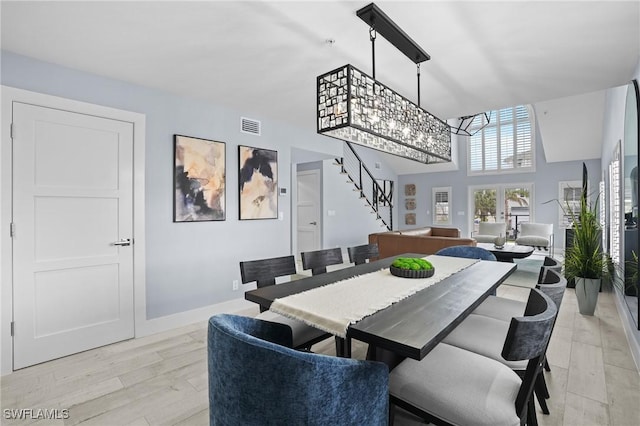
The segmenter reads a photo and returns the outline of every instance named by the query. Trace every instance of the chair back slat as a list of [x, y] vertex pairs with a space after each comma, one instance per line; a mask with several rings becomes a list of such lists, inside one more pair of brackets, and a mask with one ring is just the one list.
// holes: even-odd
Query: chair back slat
[[303, 269], [305, 270], [312, 269], [312, 275], [316, 275], [328, 272], [327, 271], [326, 267], [330, 265], [343, 264], [342, 252], [340, 248], [332, 248], [330, 249], [326, 249], [306, 252], [302, 252], [301, 254]]
[[518, 317], [512, 318], [503, 348], [502, 355], [505, 360], [514, 361], [529, 360], [522, 383], [517, 396], [515, 406], [518, 415], [522, 420], [526, 413], [528, 402], [532, 396], [534, 386], [537, 376], [541, 373], [543, 357], [547, 347], [553, 326], [558, 312], [554, 302], [544, 293], [536, 289], [531, 289], [524, 317]]
[[241, 279], [243, 284], [256, 281], [258, 289], [264, 287], [271, 285], [275, 285], [275, 277], [297, 274], [294, 255], [292, 255], [282, 257], [240, 262]]
[[356, 265], [366, 263], [366, 260], [379, 256], [378, 244], [366, 244], [364, 245], [354, 246], [347, 249], [349, 257], [350, 262]]

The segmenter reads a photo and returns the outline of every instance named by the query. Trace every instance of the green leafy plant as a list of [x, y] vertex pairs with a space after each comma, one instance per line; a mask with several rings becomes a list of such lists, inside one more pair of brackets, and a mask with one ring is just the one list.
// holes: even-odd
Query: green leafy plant
[[609, 266], [603, 253], [601, 247], [601, 228], [596, 214], [597, 208], [597, 201], [592, 208], [588, 203], [585, 194], [581, 198], [581, 207], [578, 213], [574, 212], [572, 208], [568, 204], [567, 209], [572, 219], [574, 225], [573, 240], [573, 244], [565, 251], [565, 274], [567, 278], [574, 278], [579, 277], [593, 279], [600, 279], [604, 276], [608, 276]]
[[419, 258], [404, 258], [402, 257], [395, 260], [391, 265], [397, 268], [409, 270], [428, 270], [433, 269], [433, 265], [429, 261]]

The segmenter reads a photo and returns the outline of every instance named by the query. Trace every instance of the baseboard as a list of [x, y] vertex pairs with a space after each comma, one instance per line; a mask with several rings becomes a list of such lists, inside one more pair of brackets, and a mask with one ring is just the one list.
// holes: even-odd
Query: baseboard
[[633, 322], [633, 318], [620, 292], [615, 291], [615, 297], [616, 305], [630, 349], [633, 358], [638, 371], [640, 374], [640, 330], [637, 330], [637, 326]]
[[223, 313], [233, 313], [255, 307], [257, 308], [257, 305], [244, 299], [234, 299], [225, 302], [196, 309], [153, 319], [147, 320], [142, 324], [136, 324], [135, 333], [136, 338], [142, 337], [195, 323], [201, 321], [206, 322], [212, 315]]

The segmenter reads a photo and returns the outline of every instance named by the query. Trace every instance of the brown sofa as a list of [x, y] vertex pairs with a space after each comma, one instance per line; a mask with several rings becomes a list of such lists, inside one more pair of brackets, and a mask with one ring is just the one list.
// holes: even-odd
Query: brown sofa
[[434, 254], [439, 250], [446, 247], [458, 245], [476, 246], [476, 241], [471, 238], [460, 238], [460, 229], [454, 228], [429, 227], [407, 230], [393, 231], [369, 234], [369, 243], [378, 245], [379, 251], [379, 258], [384, 258], [400, 254], [408, 253]]

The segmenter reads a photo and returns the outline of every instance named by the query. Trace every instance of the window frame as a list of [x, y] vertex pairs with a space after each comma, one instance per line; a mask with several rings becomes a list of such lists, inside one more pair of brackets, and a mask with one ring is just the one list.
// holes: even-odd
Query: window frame
[[569, 229], [573, 227], [573, 223], [569, 211], [567, 211], [567, 200], [564, 195], [564, 190], [570, 188], [578, 192], [577, 204], [574, 199], [574, 202], [570, 207], [577, 217], [580, 213], [581, 208], [580, 203], [580, 199], [582, 192], [582, 181], [576, 180], [570, 181], [558, 181], [558, 198], [559, 202], [558, 211], [558, 225], [559, 229]]
[[[433, 213], [432, 218], [432, 225], [452, 225], [452, 186], [447, 187], [432, 187], [432, 209]], [[448, 209], [446, 221], [438, 221], [437, 206], [438, 203], [436, 197], [438, 193], [442, 193], [447, 192], [447, 209]]]
[[[483, 156], [483, 164], [485, 158], [484, 154], [485, 150], [484, 134], [487, 129], [496, 129], [496, 136], [497, 154], [498, 160], [500, 160], [500, 155], [501, 145], [500, 136], [499, 111], [511, 108], [513, 111], [513, 121], [514, 131], [517, 127], [516, 110], [519, 106], [526, 108], [530, 128], [531, 140], [531, 166], [526, 168], [516, 167], [506, 169], [502, 169], [500, 165], [501, 161], [498, 162], [498, 168], [495, 170], [486, 170], [484, 164], [482, 170], [477, 171], [473, 171], [471, 167], [471, 140], [472, 136], [466, 136], [467, 144], [467, 176], [501, 175], [519, 173], [535, 173], [536, 169], [536, 122], [534, 108], [529, 104], [515, 106], [488, 111], [486, 112], [491, 113], [492, 121], [486, 126], [480, 129], [476, 134], [481, 134], [483, 142], [482, 148]], [[470, 132], [474, 131], [472, 126]]]

